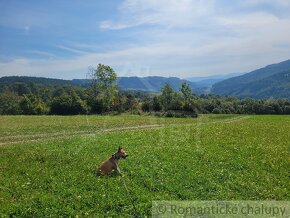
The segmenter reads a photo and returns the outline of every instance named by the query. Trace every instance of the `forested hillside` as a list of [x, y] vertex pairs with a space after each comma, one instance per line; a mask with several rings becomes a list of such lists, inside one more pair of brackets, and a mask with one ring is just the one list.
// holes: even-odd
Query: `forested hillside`
[[289, 60], [276, 64], [270, 65], [243, 75], [225, 80], [218, 83], [214, 84], [212, 89], [212, 93], [220, 95], [237, 96], [243, 98], [247, 98], [247, 97], [260, 99], [265, 98], [290, 98], [290, 60]]
[[121, 89], [136, 90], [148, 91], [159, 92], [165, 84], [169, 84], [175, 91], [178, 91], [182, 83], [186, 82], [190, 87], [193, 91], [197, 92], [201, 90], [192, 82], [175, 77], [171, 77], [167, 78], [165, 77], [151, 76], [149, 77], [120, 77], [118, 80], [118, 85]]
[[[160, 87], [160, 92], [152, 92], [136, 91], [133, 86], [131, 90], [125, 90], [117, 87], [117, 76], [109, 66], [100, 65], [95, 71], [96, 78], [91, 80], [73, 80], [73, 81], [42, 78], [14, 77], [6, 77], [0, 78], [0, 114], [5, 115], [11, 114], [14, 115], [21, 114], [30, 115], [53, 114], [65, 115], [74, 114], [103, 114], [114, 113], [149, 114], [169, 117], [173, 116], [177, 117], [190, 116], [195, 117], [200, 113], [233, 114], [290, 114], [290, 101], [286, 99], [265, 99], [261, 100], [249, 99], [241, 99], [234, 97], [221, 97], [210, 94], [209, 95], [199, 94], [192, 90], [192, 86], [185, 81], [172, 79], [183, 83], [173, 83], [172, 86], [168, 83], [162, 80], [153, 84]], [[280, 80], [284, 80], [283, 73], [280, 76]], [[274, 78], [278, 78], [276, 74]], [[130, 82], [134, 83], [134, 79]], [[139, 88], [136, 84], [135, 88]]]

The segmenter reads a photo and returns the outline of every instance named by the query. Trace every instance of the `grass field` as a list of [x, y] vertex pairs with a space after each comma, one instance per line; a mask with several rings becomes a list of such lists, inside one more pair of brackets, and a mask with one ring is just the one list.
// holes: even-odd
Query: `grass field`
[[[95, 216], [99, 217], [120, 215], [126, 217], [134, 214], [133, 201], [139, 214], [143, 216], [151, 216], [151, 200], [290, 200], [289, 187], [290, 116], [256, 116], [234, 115], [203, 115], [198, 118], [160, 118], [143, 116], [0, 116], [0, 216], [35, 217], [54, 216]], [[120, 167], [124, 174], [126, 183], [130, 192], [129, 196], [120, 177], [101, 177], [95, 175], [95, 168], [104, 160], [114, 153], [121, 144], [129, 155], [127, 160], [120, 160]]]

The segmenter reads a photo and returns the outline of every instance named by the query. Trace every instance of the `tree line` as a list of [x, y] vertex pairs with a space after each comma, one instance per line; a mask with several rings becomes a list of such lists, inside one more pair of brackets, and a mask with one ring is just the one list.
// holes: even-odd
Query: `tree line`
[[121, 113], [128, 112], [134, 114], [141, 114], [143, 113], [169, 117], [181, 117], [188, 116], [195, 117], [200, 113], [229, 114], [290, 114], [290, 103], [289, 99], [241, 99], [234, 97], [225, 97], [208, 94], [197, 95], [193, 93], [188, 84], [184, 83], [181, 86], [179, 91], [174, 91], [170, 84], [165, 84], [160, 93], [154, 93], [138, 91], [129, 91], [119, 90], [117, 86], [117, 75], [110, 66], [99, 64], [96, 69], [92, 68], [90, 70], [91, 83], [88, 87], [84, 87], [68, 85], [46, 85], [34, 83], [14, 83], [0, 87], [0, 115], [42, 115], [46, 114], [59, 115], [96, 114]]

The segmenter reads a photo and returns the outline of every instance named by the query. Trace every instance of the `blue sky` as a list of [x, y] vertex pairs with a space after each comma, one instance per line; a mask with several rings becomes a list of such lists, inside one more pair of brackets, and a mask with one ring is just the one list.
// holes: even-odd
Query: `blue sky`
[[148, 76], [152, 75], [169, 76], [176, 76], [182, 78], [242, 72], [247, 72], [266, 65], [290, 59], [290, 0], [237, 0], [233, 1], [223, 0], [132, 0], [64, 0], [60, 1], [52, 0], [47, 1], [27, 0], [0, 0], [0, 76], [22, 75], [29, 76], [38, 76], [67, 79], [78, 78], [86, 78], [89, 66], [96, 67], [98, 63], [110, 65], [116, 71], [119, 76]]

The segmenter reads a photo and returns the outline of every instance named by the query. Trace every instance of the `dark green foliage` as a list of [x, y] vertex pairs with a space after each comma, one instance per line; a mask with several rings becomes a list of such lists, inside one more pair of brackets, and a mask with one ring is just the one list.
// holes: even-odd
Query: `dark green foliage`
[[[118, 112], [119, 113], [124, 112], [130, 108], [130, 106], [128, 105], [126, 105], [127, 101], [127, 96], [122, 93], [117, 93], [114, 100], [113, 105], [114, 110]], [[129, 101], [128, 104], [130, 104]], [[128, 108], [126, 107], [128, 106]]]
[[72, 81], [67, 80], [55, 79], [39, 77], [35, 77], [17, 76], [12, 76], [8, 77], [4, 77], [0, 78], [0, 82], [1, 86], [5, 84], [8, 85], [17, 83], [28, 84], [33, 84], [31, 83], [37, 84], [41, 84], [45, 86], [69, 86], [73, 85]]
[[192, 95], [192, 89], [191, 91], [190, 87], [187, 83], [183, 83], [181, 86], [180, 90], [182, 94], [183, 101], [185, 105], [188, 104], [190, 104], [193, 96]]
[[187, 83], [183, 83], [180, 89], [180, 90], [182, 97], [182, 110], [190, 112], [195, 112], [196, 114], [197, 108], [198, 107], [194, 106], [194, 97], [197, 97], [193, 95], [192, 91]]
[[152, 109], [155, 111], [160, 111], [162, 109], [161, 98], [158, 96], [154, 96], [152, 102]]
[[213, 114], [223, 114], [224, 113], [221, 108], [216, 107], [216, 109], [215, 107], [212, 111]]
[[64, 94], [53, 99], [52, 103], [51, 104], [51, 109], [50, 113], [52, 114], [67, 115], [86, 114], [88, 113], [88, 107], [85, 101], [81, 100], [79, 96], [74, 92], [73, 91], [70, 95], [66, 94]]
[[165, 111], [169, 110], [172, 105], [174, 96], [174, 91], [170, 85], [168, 84], [164, 84], [166, 85], [162, 88], [161, 95], [161, 99], [163, 110]]
[[44, 102], [37, 96], [32, 94], [28, 94], [30, 95], [24, 95], [21, 101], [20, 102], [20, 107], [22, 111], [22, 114], [29, 115], [37, 115], [46, 114], [48, 111], [48, 109]]
[[19, 82], [14, 83], [12, 85], [12, 89], [15, 93], [16, 94], [20, 96], [28, 94], [32, 93], [31, 92], [27, 84]]
[[88, 105], [90, 108], [90, 113], [96, 114], [100, 114], [104, 112], [105, 110], [105, 108], [102, 101], [99, 99], [94, 98], [89, 96], [88, 100], [87, 101]]
[[[196, 96], [192, 94], [188, 91], [187, 99], [184, 93], [185, 92], [177, 93], [167, 84], [162, 91], [161, 95], [158, 97], [157, 96], [145, 99], [142, 104], [142, 110], [147, 112], [150, 111], [159, 111], [153, 108], [154, 102], [158, 102], [159, 98], [161, 103], [163, 112], [161, 113], [156, 113], [157, 115], [162, 116], [166, 116], [173, 117], [173, 111], [179, 111], [188, 112], [193, 114], [202, 113], [227, 114], [289, 114], [290, 101], [287, 99], [269, 99], [261, 100], [246, 98], [248, 99], [241, 99], [233, 97], [223, 97], [212, 95], [206, 95]], [[170, 110], [167, 114], [166, 112]], [[176, 115], [179, 116], [179, 113]]]
[[92, 78], [92, 83], [90, 88], [90, 92], [93, 94], [90, 96], [97, 99], [97, 101], [101, 102], [102, 108], [102, 112], [107, 112], [112, 110], [114, 103], [115, 97], [117, 93], [116, 83], [117, 75], [111, 67], [106, 65], [100, 64], [99, 63], [97, 69], [93, 69], [93, 68], [90, 69], [90, 73]]
[[[0, 78], [0, 114], [58, 114], [62, 115], [73, 114], [87, 114], [118, 113], [129, 112], [132, 114], [139, 114], [140, 110], [162, 116], [165, 116], [167, 111], [171, 111], [168, 116], [172, 115], [173, 111], [182, 111], [194, 114], [200, 113], [233, 114], [290, 114], [290, 103], [289, 99], [255, 99], [249, 98], [241, 99], [234, 97], [226, 97], [216, 96], [211, 94], [198, 96], [192, 93], [190, 85], [183, 83], [180, 87], [180, 92], [176, 92], [170, 84], [166, 84], [163, 88], [161, 93], [154, 93], [139, 91], [128, 91], [117, 90], [114, 82], [115, 74], [105, 67], [101, 66], [101, 70], [105, 71], [99, 77], [103, 77], [104, 81], [89, 87], [82, 87], [74, 85], [68, 85], [67, 81], [58, 82], [58, 80], [39, 78], [30, 80], [25, 77]], [[35, 83], [36, 81], [41, 82], [43, 79], [43, 83]], [[6, 82], [11, 80], [12, 83]], [[49, 81], [53, 82], [49, 85]]]
[[21, 100], [21, 97], [7, 90], [1, 93], [0, 94], [0, 114], [3, 115], [14, 115], [21, 114], [20, 104], [19, 104]]
[[139, 104], [137, 100], [134, 96], [133, 94], [129, 93], [125, 94], [127, 93], [118, 92], [121, 93], [126, 97], [126, 101], [124, 103], [124, 110], [126, 111], [130, 110], [131, 111], [138, 109], [138, 104]]
[[168, 111], [167, 111], [161, 114], [161, 116], [166, 117], [170, 117], [183, 118], [188, 117], [197, 118], [198, 116], [198, 114], [192, 111], [193, 112], [188, 111], [178, 110], [170, 110]]
[[148, 100], [143, 102], [142, 101], [141, 108], [142, 110], [146, 112], [152, 111], [152, 106], [150, 101]]
[[152, 96], [148, 96], [144, 99], [143, 100], [141, 103], [141, 109], [146, 112], [155, 111], [161, 111], [162, 109], [162, 102], [161, 98], [162, 99], [161, 95], [157, 96], [155, 94], [152, 98]]
[[171, 104], [169, 108], [171, 110], [183, 110], [183, 103], [182, 98], [180, 94], [181, 93], [175, 93], [174, 92], [173, 97]]

